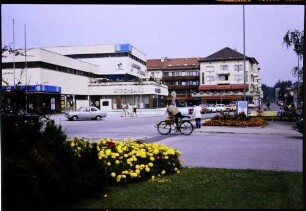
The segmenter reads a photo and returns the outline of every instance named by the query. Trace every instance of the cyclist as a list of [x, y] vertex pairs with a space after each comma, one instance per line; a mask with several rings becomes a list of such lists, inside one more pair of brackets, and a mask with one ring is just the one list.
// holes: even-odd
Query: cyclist
[[174, 120], [176, 125], [177, 130], [179, 130], [179, 126], [178, 119], [183, 117], [180, 111], [175, 107], [173, 103], [169, 102], [171, 103], [168, 104], [167, 111], [169, 114], [169, 115], [174, 116]]

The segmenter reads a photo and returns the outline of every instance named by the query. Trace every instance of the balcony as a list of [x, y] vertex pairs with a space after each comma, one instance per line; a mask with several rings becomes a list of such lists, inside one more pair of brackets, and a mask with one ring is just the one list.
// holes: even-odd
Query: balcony
[[230, 83], [230, 81], [226, 80], [228, 81], [223, 80], [225, 81], [218, 80], [217, 83], [217, 85], [229, 85]]
[[232, 72], [229, 70], [218, 70], [217, 73], [219, 75], [228, 75]]
[[198, 85], [168, 85], [168, 90], [198, 90]]
[[199, 76], [163, 76], [161, 80], [164, 81], [170, 81], [185, 80], [199, 80]]

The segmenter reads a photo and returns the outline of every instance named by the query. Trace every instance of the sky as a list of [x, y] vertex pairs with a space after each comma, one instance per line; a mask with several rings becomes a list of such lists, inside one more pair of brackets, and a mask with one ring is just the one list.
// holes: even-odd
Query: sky
[[[26, 26], [26, 44], [27, 48], [79, 45], [110, 44], [119, 44], [128, 43], [147, 55], [147, 59], [158, 59], [162, 57], [177, 58], [200, 57], [206, 57], [226, 47], [234, 49], [243, 54], [243, 5], [97, 5], [61, 5], [1, 4], [2, 46], [13, 44], [13, 18], [14, 21], [15, 48], [25, 48], [25, 24]], [[289, 80], [296, 82], [297, 78], [292, 76], [291, 69], [297, 65], [298, 59], [292, 48], [288, 48], [283, 42], [283, 37], [288, 30], [304, 30], [304, 5], [245, 5], [245, 55], [251, 57], [255, 57], [259, 64], [261, 83], [273, 87], [278, 80], [284, 81]]]

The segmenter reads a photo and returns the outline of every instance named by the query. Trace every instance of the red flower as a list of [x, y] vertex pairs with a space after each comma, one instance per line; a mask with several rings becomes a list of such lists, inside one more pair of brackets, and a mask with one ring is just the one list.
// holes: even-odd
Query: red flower
[[107, 147], [113, 148], [117, 145], [115, 143], [110, 141], [111, 142], [107, 142]]

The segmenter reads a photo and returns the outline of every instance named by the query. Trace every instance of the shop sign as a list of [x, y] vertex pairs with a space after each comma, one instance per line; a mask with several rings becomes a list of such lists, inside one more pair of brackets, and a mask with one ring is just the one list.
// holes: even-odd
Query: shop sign
[[161, 93], [161, 89], [159, 88], [155, 88], [155, 93]]
[[133, 62], [132, 67], [137, 69], [140, 70], [140, 66], [134, 63]]
[[143, 89], [139, 89], [133, 88], [135, 89], [131, 88], [117, 88], [115, 89], [114, 89], [113, 93], [116, 94], [131, 94], [144, 93]]

